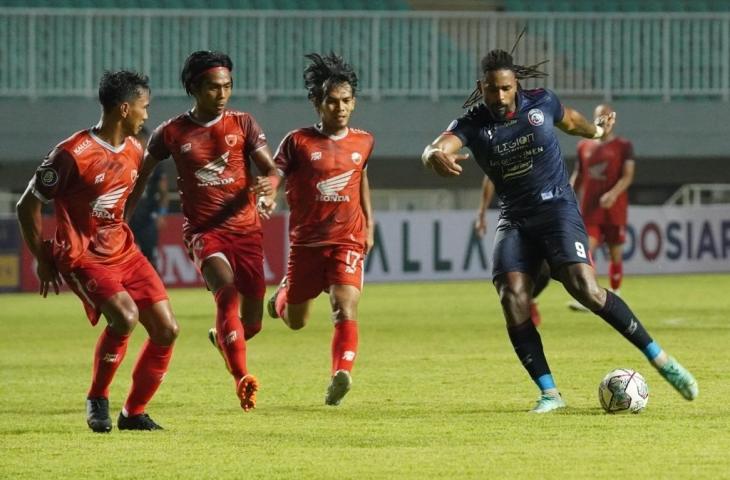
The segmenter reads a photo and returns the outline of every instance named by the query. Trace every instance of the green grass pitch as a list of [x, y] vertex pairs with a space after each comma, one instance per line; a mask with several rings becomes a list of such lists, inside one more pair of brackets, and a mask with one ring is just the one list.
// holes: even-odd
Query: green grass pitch
[[[469, 282], [367, 285], [360, 307], [360, 347], [353, 388], [340, 407], [325, 407], [323, 401], [328, 378], [331, 325], [326, 297], [319, 298], [310, 325], [300, 331], [288, 331], [279, 320], [264, 319], [264, 330], [248, 344], [250, 369], [262, 382], [256, 410], [246, 415], [240, 410], [231, 380], [218, 353], [207, 343], [206, 332], [213, 323], [213, 299], [203, 289], [170, 291], [181, 332], [169, 374], [147, 411], [166, 431], [92, 434], [85, 425], [84, 400], [90, 377], [92, 351], [100, 329], [89, 327], [78, 300], [70, 293], [44, 300], [31, 294], [0, 296], [0, 479], [46, 478], [162, 479], [197, 478], [266, 479], [599, 478], [730, 478], [730, 353], [730, 275], [627, 277], [622, 294], [657, 341], [697, 375], [701, 396], [689, 403], [667, 385], [634, 348], [599, 318], [566, 310], [567, 294], [553, 282], [539, 300], [544, 322], [540, 329], [554, 376], [569, 405], [564, 411], [541, 416], [527, 414], [539, 393], [517, 361], [507, 338], [497, 298], [489, 281]], [[639, 415], [613, 416], [601, 412], [596, 389], [604, 374], [616, 367], [635, 368], [646, 377], [651, 391], [648, 409]], [[139, 326], [112, 387], [111, 406], [114, 421], [128, 390], [132, 367], [144, 334]]]

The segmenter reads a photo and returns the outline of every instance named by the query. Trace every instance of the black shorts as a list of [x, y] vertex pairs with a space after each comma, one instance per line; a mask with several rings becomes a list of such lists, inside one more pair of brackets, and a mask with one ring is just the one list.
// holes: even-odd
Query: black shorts
[[576, 203], [570, 201], [558, 200], [535, 209], [534, 213], [516, 218], [501, 218], [498, 223], [494, 240], [492, 277], [511, 272], [523, 272], [535, 277], [543, 260], [547, 261], [554, 276], [562, 265], [574, 263], [591, 264], [588, 247], [588, 236]]

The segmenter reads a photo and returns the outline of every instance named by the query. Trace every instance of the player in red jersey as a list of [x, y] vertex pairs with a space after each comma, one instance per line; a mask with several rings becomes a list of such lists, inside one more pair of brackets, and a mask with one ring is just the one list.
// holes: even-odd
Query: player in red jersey
[[[143, 149], [133, 136], [138, 133], [146, 119], [150, 95], [147, 77], [129, 71], [105, 72], [100, 82], [99, 97], [103, 110], [100, 123], [89, 129], [77, 132], [56, 146], [44, 160], [17, 205], [17, 215], [25, 241], [36, 260], [41, 293], [45, 298], [51, 286], [58, 295], [61, 276], [81, 300], [91, 323], [95, 325], [102, 313], [108, 324], [96, 344], [92, 382], [87, 398], [87, 424], [94, 432], [110, 432], [112, 425], [109, 410], [109, 387], [126, 351], [129, 337], [139, 320], [150, 335], [141, 350], [132, 374], [133, 383], [117, 423], [119, 430], [155, 430], [162, 429], [145, 412], [145, 408], [158, 388], [167, 370], [178, 328], [163, 284], [152, 266], [136, 246], [130, 229], [123, 221], [125, 202], [135, 183], [142, 159]], [[41, 204], [54, 200], [57, 225], [54, 240], [44, 242], [41, 227]]]
[[281, 319], [293, 330], [304, 328], [309, 316], [312, 301], [323, 291], [329, 292], [334, 328], [331, 350], [332, 357], [331, 380], [325, 399], [326, 405], [338, 405], [351, 387], [351, 374], [357, 351], [358, 340], [357, 309], [363, 284], [363, 259], [373, 244], [374, 225], [366, 167], [373, 148], [372, 134], [347, 126], [356, 103], [357, 75], [340, 57], [332, 53], [326, 56], [311, 54], [306, 56], [312, 63], [303, 71], [308, 95], [319, 115], [320, 123], [292, 131], [282, 141], [275, 156], [277, 167], [286, 179], [286, 194], [290, 212], [289, 227], [290, 249], [287, 274], [267, 306], [270, 316]]
[[[609, 271], [609, 280], [612, 291], [618, 294], [623, 276], [622, 258], [627, 220], [628, 198], [627, 190], [633, 180], [635, 168], [632, 143], [626, 139], [616, 136], [614, 132], [616, 113], [608, 104], [597, 105], [593, 117], [607, 116], [611, 119], [606, 126], [604, 135], [599, 140], [583, 140], [578, 143], [576, 165], [570, 180], [579, 198], [581, 211], [589, 238], [589, 249], [592, 255], [597, 247], [606, 242], [610, 256]], [[582, 305], [570, 302], [571, 309], [584, 310]]]
[[[260, 331], [265, 290], [262, 235], [256, 196], [262, 215], [268, 216], [273, 208], [274, 183], [279, 179], [265, 136], [253, 117], [247, 113], [226, 109], [232, 90], [232, 60], [221, 52], [196, 51], [186, 59], [181, 75], [181, 81], [187, 93], [196, 99], [192, 109], [163, 123], [153, 132], [148, 145], [139, 183], [130, 202], [136, 202], [144, 189], [144, 183], [159, 162], [171, 156], [176, 164], [184, 218], [183, 235], [190, 254], [214, 297], [216, 305], [216, 327], [210, 331], [211, 339], [219, 349], [234, 380], [242, 409], [247, 412], [255, 407], [258, 380], [246, 370], [246, 342]], [[251, 160], [265, 176], [254, 179], [251, 169]]]
[[[495, 191], [493, 183], [486, 174], [483, 179], [479, 206], [474, 226], [475, 231], [480, 238], [486, 234], [488, 223], [486, 217], [487, 210], [492, 201]], [[541, 316], [537, 304], [537, 297], [547, 286], [550, 280], [551, 271], [547, 262], [543, 262], [535, 278], [530, 303], [530, 316], [532, 323], [536, 326], [541, 325]]]

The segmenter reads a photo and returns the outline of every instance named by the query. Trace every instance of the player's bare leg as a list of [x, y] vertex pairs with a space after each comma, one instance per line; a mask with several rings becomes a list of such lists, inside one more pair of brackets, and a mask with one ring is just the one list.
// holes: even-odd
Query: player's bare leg
[[330, 290], [330, 301], [334, 326], [334, 332], [332, 342], [332, 353], [331, 380], [326, 393], [325, 404], [333, 406], [339, 405], [344, 397], [350, 390], [352, 383], [351, 373], [357, 353], [358, 341], [357, 309], [361, 292], [357, 287], [350, 285], [331, 285]]
[[100, 309], [108, 324], [102, 332], [96, 345], [92, 377], [92, 383], [87, 396], [86, 406], [87, 414], [87, 424], [94, 432], [103, 433], [111, 431], [112, 423], [109, 413], [109, 388], [114, 376], [126, 353], [129, 338], [137, 323], [139, 316], [138, 310], [134, 302], [127, 292], [123, 291], [115, 294], [102, 304]]
[[179, 327], [173, 314], [169, 300], [162, 300], [139, 312], [139, 321], [147, 331], [149, 338], [143, 345], [132, 374], [133, 382], [126, 402], [119, 416], [117, 425], [120, 430], [159, 430], [163, 428], [153, 421], [145, 411], [146, 406], [158, 389], [167, 371], [172, 356], [173, 346], [179, 332]]
[[213, 336], [223, 354], [228, 369], [234, 379], [236, 390], [242, 409], [247, 412], [255, 407], [256, 393], [259, 387], [257, 379], [248, 373], [246, 363], [246, 345], [244, 329], [239, 314], [239, 294], [234, 284], [233, 272], [227, 260], [220, 256], [216, 255], [204, 259], [201, 270], [208, 286], [214, 296], [216, 305], [216, 331]]
[[530, 317], [530, 305], [534, 286], [531, 276], [522, 272], [509, 272], [498, 276], [493, 280], [500, 298], [510, 340], [517, 355], [526, 370], [540, 390], [541, 394], [536, 405], [531, 411], [535, 413], [546, 413], [564, 407], [565, 403], [562, 399], [553, 379], [544, 352], [540, 336]]
[[295, 330], [301, 329], [306, 325], [310, 316], [312, 301], [307, 301], [297, 304], [286, 304], [281, 316], [282, 320], [290, 329]]
[[564, 266], [559, 273], [559, 277], [570, 294], [593, 312], [604, 320], [640, 350], [665, 379], [687, 400], [694, 400], [698, 394], [698, 387], [697, 382], [690, 372], [669, 355], [652, 339], [639, 320], [624, 301], [616, 295], [598, 286], [593, 268], [588, 265], [579, 263]]
[[239, 295], [239, 316], [244, 328], [244, 337], [247, 342], [262, 330], [263, 307], [263, 299], [243, 296], [245, 295]]

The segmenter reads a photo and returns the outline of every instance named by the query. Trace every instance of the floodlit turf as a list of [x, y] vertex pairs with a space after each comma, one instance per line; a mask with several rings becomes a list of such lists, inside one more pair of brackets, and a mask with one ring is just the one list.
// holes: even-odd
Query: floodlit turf
[[[160, 432], [112, 432], [106, 435], [90, 433], [84, 421], [84, 400], [89, 381], [92, 350], [100, 329], [88, 326], [78, 300], [70, 293], [44, 300], [34, 295], [0, 295], [0, 478], [101, 478], [363, 479], [562, 478], [728, 478], [730, 474], [730, 354], [730, 275], [626, 278], [622, 293], [657, 341], [695, 373], [701, 387], [698, 401], [688, 403], [670, 388], [631, 345], [595, 316], [567, 311], [567, 295], [553, 282], [539, 301], [544, 323], [540, 329], [554, 374], [569, 407], [562, 412], [540, 416], [528, 415], [538, 393], [514, 355], [506, 335], [496, 295], [488, 282], [367, 285], [361, 307], [360, 351], [352, 389], [339, 408], [323, 405], [328, 378], [331, 326], [325, 297], [318, 300], [311, 324], [302, 331], [288, 331], [279, 320], [265, 319], [264, 329], [248, 346], [250, 369], [261, 381], [257, 410], [245, 415], [239, 407], [233, 384], [218, 353], [209, 344], [205, 334], [213, 321], [213, 299], [203, 290], [173, 290], [170, 295], [182, 329], [168, 377], [147, 412], [167, 430]], [[596, 391], [603, 374], [617, 367], [635, 368], [646, 377], [651, 393], [647, 410], [637, 416], [611, 416], [601, 412]], [[143, 337], [139, 327], [112, 388], [111, 404], [114, 421], [129, 387], [130, 372]]]

